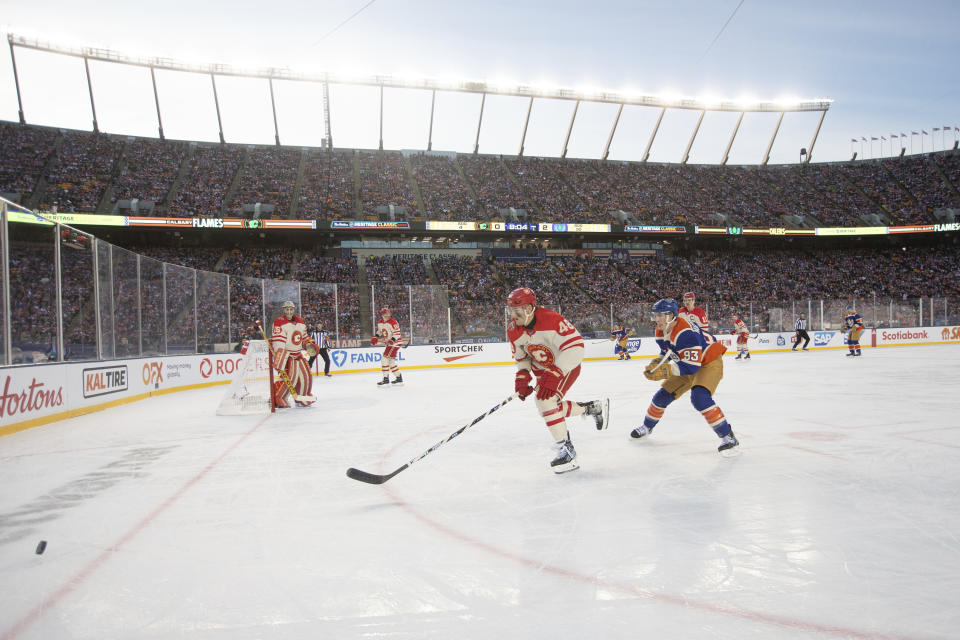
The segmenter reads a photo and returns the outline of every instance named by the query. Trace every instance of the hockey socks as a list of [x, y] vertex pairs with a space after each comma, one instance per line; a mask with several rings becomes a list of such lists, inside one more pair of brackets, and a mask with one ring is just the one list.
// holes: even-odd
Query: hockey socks
[[674, 401], [673, 395], [661, 387], [654, 396], [644, 418], [644, 426], [650, 431], [655, 427], [663, 416], [667, 406]]
[[723, 438], [731, 434], [732, 430], [721, 409], [715, 404], [709, 391], [705, 387], [697, 386], [691, 390], [691, 401], [693, 405], [701, 414], [719, 438]]

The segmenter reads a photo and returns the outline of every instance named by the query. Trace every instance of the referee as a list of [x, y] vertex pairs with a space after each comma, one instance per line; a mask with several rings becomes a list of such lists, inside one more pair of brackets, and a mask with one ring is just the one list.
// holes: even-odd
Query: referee
[[810, 338], [806, 330], [807, 328], [807, 323], [804, 313], [800, 313], [795, 325], [796, 334], [793, 348], [790, 350], [795, 351], [800, 344], [801, 339], [805, 340], [802, 350], [804, 351], [808, 350], [807, 345], [809, 344]]
[[[325, 363], [324, 370], [324, 376], [331, 377], [329, 372], [330, 364], [330, 359], [328, 354], [329, 334], [323, 327], [323, 322], [317, 322], [315, 329], [309, 331], [309, 335], [316, 345], [318, 350], [318, 354], [321, 356]], [[317, 356], [311, 356], [308, 361], [308, 367], [312, 368], [313, 363]]]

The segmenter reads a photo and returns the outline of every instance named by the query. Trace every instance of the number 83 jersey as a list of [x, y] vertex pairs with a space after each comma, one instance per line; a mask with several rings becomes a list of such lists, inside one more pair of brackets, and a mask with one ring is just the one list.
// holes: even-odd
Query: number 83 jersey
[[524, 328], [511, 319], [507, 331], [514, 359], [518, 362], [529, 360], [534, 374], [537, 375], [546, 370], [558, 371], [565, 375], [581, 364], [584, 356], [584, 341], [578, 330], [560, 314], [549, 309], [537, 307], [534, 314], [534, 319], [531, 326]]

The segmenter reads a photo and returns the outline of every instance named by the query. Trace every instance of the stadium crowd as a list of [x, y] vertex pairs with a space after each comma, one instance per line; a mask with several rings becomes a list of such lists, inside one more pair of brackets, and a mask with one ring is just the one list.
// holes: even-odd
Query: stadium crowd
[[934, 222], [933, 211], [960, 208], [960, 155], [956, 151], [870, 161], [745, 167], [711, 165], [653, 164], [571, 159], [416, 153], [406, 158], [398, 151], [331, 151], [239, 145], [190, 144], [0, 123], [4, 141], [0, 155], [0, 192], [14, 194], [23, 204], [50, 211], [109, 212], [113, 201], [135, 198], [158, 203], [158, 212], [173, 216], [251, 216], [242, 206], [259, 203], [275, 207], [261, 216], [326, 220], [383, 217], [389, 206], [400, 207], [401, 219], [503, 220], [507, 209], [517, 209], [540, 221], [743, 226], [862, 226], [866, 224], [911, 225]]

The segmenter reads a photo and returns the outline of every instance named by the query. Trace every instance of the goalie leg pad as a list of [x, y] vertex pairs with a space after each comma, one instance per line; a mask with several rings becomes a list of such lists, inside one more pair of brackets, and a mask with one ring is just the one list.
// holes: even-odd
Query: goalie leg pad
[[[290, 359], [288, 370], [288, 375], [295, 390], [298, 396], [307, 396], [311, 395], [312, 385], [312, 376], [306, 362], [300, 357], [295, 357]], [[311, 404], [311, 402], [305, 402], [301, 401], [302, 404]]]
[[279, 408], [289, 408], [291, 404], [286, 400], [290, 393], [282, 379], [274, 381], [273, 386], [273, 391], [275, 406]]

